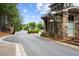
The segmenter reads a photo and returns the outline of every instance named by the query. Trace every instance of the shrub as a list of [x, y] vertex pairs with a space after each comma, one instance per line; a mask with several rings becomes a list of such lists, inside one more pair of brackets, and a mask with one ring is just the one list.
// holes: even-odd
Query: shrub
[[39, 33], [39, 30], [29, 30], [28, 33]]

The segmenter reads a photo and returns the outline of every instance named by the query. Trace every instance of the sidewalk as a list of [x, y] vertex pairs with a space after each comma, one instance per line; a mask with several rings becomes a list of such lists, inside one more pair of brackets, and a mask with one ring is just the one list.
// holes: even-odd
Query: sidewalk
[[16, 56], [16, 45], [4, 44], [0, 44], [0, 56]]
[[24, 50], [22, 45], [20, 44], [15, 43], [6, 41], [1, 40], [7, 37], [9, 36], [5, 36], [1, 38], [0, 39], [0, 56], [26, 56], [26, 54]]

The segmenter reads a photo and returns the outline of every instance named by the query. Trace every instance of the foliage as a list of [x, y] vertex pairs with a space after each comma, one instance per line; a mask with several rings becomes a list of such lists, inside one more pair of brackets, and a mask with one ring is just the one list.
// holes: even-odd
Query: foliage
[[43, 23], [41, 22], [36, 24], [35, 22], [31, 22], [27, 24], [24, 24], [22, 27], [23, 30], [27, 30], [29, 34], [30, 33], [36, 33], [40, 32], [43, 28]]
[[22, 26], [22, 30], [28, 30], [28, 26], [29, 28], [28, 24], [23, 24]]
[[4, 16], [8, 16], [8, 17], [10, 21], [12, 26], [14, 26], [16, 31], [19, 31], [21, 29], [22, 23], [21, 25], [22, 21], [22, 17], [20, 17], [19, 10], [17, 8], [17, 4], [13, 3], [4, 3], [0, 4], [0, 16], [3, 17]]
[[29, 28], [35, 29], [36, 25], [36, 23], [35, 22], [31, 22], [27, 25], [29, 25]]
[[38, 29], [41, 30], [43, 29], [43, 24], [42, 23], [38, 23], [37, 26]]
[[20, 18], [13, 18], [12, 23], [15, 28], [16, 31], [18, 31], [22, 29], [22, 23], [21, 25], [22, 19]]
[[29, 30], [28, 33], [38, 33], [40, 31], [38, 30]]
[[16, 6], [18, 5], [14, 3], [3, 3], [1, 4], [0, 5], [0, 15], [6, 15], [10, 17], [18, 16], [19, 12]]

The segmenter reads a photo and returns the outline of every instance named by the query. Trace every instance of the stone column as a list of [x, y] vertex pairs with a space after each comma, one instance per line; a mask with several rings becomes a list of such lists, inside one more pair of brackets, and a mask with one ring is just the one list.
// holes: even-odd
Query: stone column
[[48, 32], [47, 31], [47, 24], [46, 26], [47, 21], [43, 20], [44, 22], [44, 33]]
[[79, 37], [79, 14], [75, 16], [75, 36], [78, 37]]
[[1, 15], [0, 17], [0, 32], [1, 30]]
[[44, 32], [46, 35], [47, 37], [48, 35], [48, 22], [47, 18], [42, 20], [44, 21]]
[[67, 28], [68, 16], [68, 11], [64, 11], [63, 14], [62, 26], [62, 31], [63, 29], [62, 35], [63, 33], [63, 39], [66, 39], [67, 35]]

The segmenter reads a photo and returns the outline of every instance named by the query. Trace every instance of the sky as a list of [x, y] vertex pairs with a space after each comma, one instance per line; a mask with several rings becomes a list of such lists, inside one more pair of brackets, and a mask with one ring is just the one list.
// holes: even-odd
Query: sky
[[48, 5], [50, 4], [46, 3], [19, 3], [17, 6], [18, 10], [19, 8], [20, 14], [23, 18], [24, 19], [22, 23], [25, 24], [30, 22], [34, 22], [38, 23], [43, 21], [40, 17], [47, 13], [48, 9], [49, 11]]

